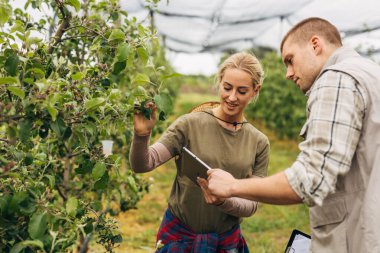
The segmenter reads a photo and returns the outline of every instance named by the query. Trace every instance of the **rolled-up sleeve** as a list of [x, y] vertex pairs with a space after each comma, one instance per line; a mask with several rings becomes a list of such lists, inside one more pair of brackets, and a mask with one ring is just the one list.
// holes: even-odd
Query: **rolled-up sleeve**
[[365, 114], [366, 100], [363, 90], [355, 80], [349, 75], [331, 70], [324, 73], [313, 86], [310, 92], [308, 102], [308, 118], [300, 133], [306, 139], [299, 146], [301, 152], [292, 166], [285, 171], [285, 173], [292, 188], [301, 198], [308, 205], [322, 205], [324, 198], [329, 194], [335, 192], [335, 189], [338, 176], [344, 175], [349, 171], [351, 164], [359, 139], [361, 131], [363, 118]]

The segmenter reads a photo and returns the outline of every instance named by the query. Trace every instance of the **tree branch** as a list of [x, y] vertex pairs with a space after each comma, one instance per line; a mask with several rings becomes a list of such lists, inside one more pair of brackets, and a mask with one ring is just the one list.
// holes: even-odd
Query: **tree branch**
[[6, 139], [0, 138], [0, 142], [1, 141], [8, 143], [10, 142], [10, 141]]
[[65, 12], [64, 5], [62, 4], [64, 3], [59, 0], [55, 0], [60, 11], [62, 15], [62, 22], [58, 28], [53, 38], [53, 42], [51, 46], [48, 49], [48, 53], [50, 54], [52, 53], [54, 49], [61, 40], [62, 37], [66, 30], [69, 26], [70, 25], [71, 15], [69, 12]]

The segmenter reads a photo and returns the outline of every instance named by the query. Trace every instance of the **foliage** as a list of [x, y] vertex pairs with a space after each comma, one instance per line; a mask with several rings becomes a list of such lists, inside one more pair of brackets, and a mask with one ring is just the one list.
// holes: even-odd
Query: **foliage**
[[[13, 9], [8, 1], [0, 0], [0, 7], [0, 105], [0, 251], [14, 253], [35, 250], [46, 252], [86, 251], [90, 240], [94, 238], [110, 252], [122, 240], [112, 216], [134, 207], [148, 189], [147, 182], [135, 176], [128, 168], [127, 157], [132, 134], [131, 116], [137, 108], [150, 118], [150, 111], [144, 107], [147, 101], [155, 100], [162, 119], [171, 111], [173, 88], [167, 89], [163, 81], [173, 76], [154, 32], [120, 9], [117, 1], [85, 0], [27, 0], [24, 9]], [[111, 139], [115, 142], [114, 155], [103, 156], [101, 143], [102, 139]], [[51, 15], [42, 14], [34, 21], [28, 13], [27, 8], [43, 10]]]
[[298, 135], [301, 128], [306, 119], [305, 113], [306, 103], [306, 98], [298, 88], [297, 86], [290, 81], [285, 79], [285, 68], [280, 58], [275, 52], [265, 54], [265, 57], [261, 60], [266, 74], [264, 82], [259, 94], [259, 98], [256, 103], [250, 105], [247, 111], [249, 116], [255, 119], [262, 119], [270, 129], [275, 130], [279, 137], [283, 137], [294, 138]]

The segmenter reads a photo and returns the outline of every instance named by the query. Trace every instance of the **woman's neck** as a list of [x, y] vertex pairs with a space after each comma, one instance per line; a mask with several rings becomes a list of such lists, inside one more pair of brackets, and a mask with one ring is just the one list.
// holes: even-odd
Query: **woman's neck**
[[[224, 114], [220, 107], [218, 107], [211, 110], [215, 118], [217, 118], [219, 124], [223, 127], [230, 130], [235, 131], [236, 131], [242, 128], [244, 123], [247, 123], [247, 121], [244, 121], [244, 119], [243, 115], [240, 115], [240, 117], [226, 117], [226, 116], [225, 112]], [[237, 118], [242, 119], [238, 121], [234, 119], [239, 119]]]
[[221, 107], [220, 106], [214, 109], [213, 110], [214, 115], [221, 119], [226, 121], [229, 122], [240, 122], [244, 121], [244, 117], [243, 113], [242, 113], [238, 115], [229, 115], [225, 114]]

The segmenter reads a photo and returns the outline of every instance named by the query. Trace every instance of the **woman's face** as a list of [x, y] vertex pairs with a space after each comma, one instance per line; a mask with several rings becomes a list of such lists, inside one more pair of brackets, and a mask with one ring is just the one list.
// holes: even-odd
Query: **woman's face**
[[224, 75], [219, 85], [219, 93], [222, 112], [228, 117], [233, 117], [237, 119], [242, 115], [245, 108], [254, 96], [256, 95], [260, 88], [260, 85], [256, 85], [254, 89], [252, 82], [251, 76], [246, 72], [239, 69], [231, 68], [225, 70]]

